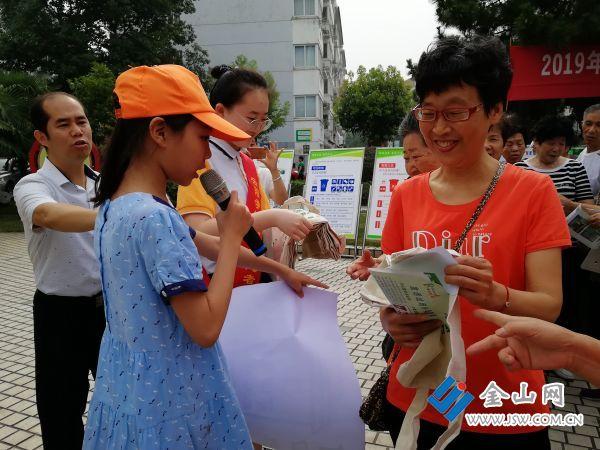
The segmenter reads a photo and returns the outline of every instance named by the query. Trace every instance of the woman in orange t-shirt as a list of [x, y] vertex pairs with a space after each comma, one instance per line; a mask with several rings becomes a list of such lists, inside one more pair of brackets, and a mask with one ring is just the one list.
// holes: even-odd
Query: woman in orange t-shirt
[[[488, 130], [501, 119], [512, 74], [507, 54], [501, 42], [492, 38], [467, 39], [452, 37], [439, 40], [422, 55], [416, 73], [416, 90], [421, 102], [414, 110], [424, 139], [441, 163], [441, 167], [428, 174], [417, 176], [399, 185], [393, 194], [382, 238], [382, 250], [387, 254], [415, 247], [433, 248], [437, 246], [452, 248], [469, 220], [498, 169], [499, 162], [485, 152], [484, 143]], [[462, 321], [462, 336], [466, 347], [495, 331], [496, 326], [475, 317], [472, 313], [479, 308], [554, 321], [559, 314], [562, 300], [561, 281], [561, 248], [571, 245], [569, 234], [556, 190], [548, 177], [507, 165], [482, 213], [464, 241], [456, 265], [446, 269], [446, 281], [458, 286]], [[548, 413], [550, 408], [541, 401], [544, 376], [542, 371], [508, 372], [493, 354], [467, 355], [466, 389], [475, 396], [465, 413]], [[424, 336], [441, 325], [439, 321], [428, 320], [420, 316], [396, 313], [393, 308], [383, 308], [380, 314], [382, 326], [392, 337], [400, 352], [392, 367], [387, 391], [388, 413], [395, 425], [390, 430], [393, 440], [397, 438], [404, 416], [414, 397], [414, 390], [401, 386], [396, 377], [400, 364], [410, 359], [416, 347]], [[482, 449], [530, 448], [538, 450], [550, 448], [547, 429], [543, 427], [470, 426], [465, 419], [461, 434], [446, 448], [451, 449], [477, 448]], [[508, 394], [520, 393], [521, 382], [529, 383], [526, 394], [535, 391], [538, 397], [529, 403], [513, 404], [510, 398], [497, 408], [485, 408], [480, 395], [492, 381]], [[418, 449], [430, 449], [449, 422], [430, 405], [421, 415], [421, 429], [418, 442]], [[364, 279], [368, 263], [360, 260], [347, 270], [350, 275]]]

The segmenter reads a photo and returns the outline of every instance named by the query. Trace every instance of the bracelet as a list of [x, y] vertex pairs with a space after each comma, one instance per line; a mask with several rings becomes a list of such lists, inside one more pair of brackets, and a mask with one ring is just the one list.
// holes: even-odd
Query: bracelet
[[278, 181], [282, 179], [282, 178], [280, 174], [279, 176], [271, 180], [274, 182]]
[[507, 285], [504, 285], [506, 292], [506, 298], [504, 307], [500, 310], [502, 312], [509, 308], [511, 303], [510, 300], [510, 296], [509, 289]]

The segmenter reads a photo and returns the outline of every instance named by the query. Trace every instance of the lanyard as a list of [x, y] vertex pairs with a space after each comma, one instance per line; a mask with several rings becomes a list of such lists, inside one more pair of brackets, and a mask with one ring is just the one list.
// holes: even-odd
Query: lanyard
[[209, 140], [210, 143], [212, 144], [222, 153], [230, 160], [231, 160], [235, 159], [225, 150], [218, 144], [214, 141], [213, 140]]
[[248, 184], [248, 180], [245, 172], [243, 168], [240, 163], [239, 159], [237, 158], [232, 157], [229, 153], [218, 144], [214, 141], [209, 139], [209, 143], [211, 144], [231, 161], [235, 159], [235, 160], [237, 164], [239, 172], [240, 171], [243, 178], [246, 183], [247, 186]]

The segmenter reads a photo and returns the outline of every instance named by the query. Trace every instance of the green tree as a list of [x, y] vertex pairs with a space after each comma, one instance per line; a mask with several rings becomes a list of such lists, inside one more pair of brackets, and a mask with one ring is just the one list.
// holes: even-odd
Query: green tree
[[245, 68], [255, 70], [262, 74], [266, 80], [270, 94], [269, 115], [273, 122], [271, 128], [266, 132], [269, 133], [285, 124], [290, 108], [290, 103], [286, 101], [283, 105], [280, 101], [280, 95], [275, 81], [271, 73], [267, 71], [261, 72], [258, 68], [258, 63], [254, 60], [250, 60], [244, 55], [238, 55], [232, 65], [232, 67]]
[[90, 73], [75, 79], [69, 81], [69, 85], [74, 95], [80, 99], [86, 110], [93, 132], [94, 142], [102, 146], [107, 138], [110, 134], [115, 123], [113, 93], [115, 81], [115, 76], [105, 64], [93, 63]]
[[[501, 1], [479, 0], [434, 0], [438, 21], [445, 27], [458, 30], [465, 36], [476, 34], [497, 36], [507, 44], [522, 45], [543, 45], [553, 48], [560, 48], [574, 44], [592, 44], [600, 42], [600, 3], [596, 0], [505, 0]], [[508, 105], [509, 111], [517, 114], [529, 129], [542, 115], [563, 113], [566, 109], [571, 109], [578, 122], [582, 119], [583, 110], [588, 106], [599, 102], [600, 98], [584, 98], [580, 99], [558, 99], [512, 102]], [[408, 61], [409, 69], [412, 69], [412, 61]], [[443, 35], [443, 31], [438, 30], [438, 35]]]
[[33, 142], [33, 127], [30, 121], [29, 114], [31, 102], [34, 98], [47, 90], [47, 80], [43, 77], [31, 75], [23, 72], [14, 72], [0, 71], [0, 155], [7, 157], [17, 156], [22, 162], [26, 161], [28, 152]]
[[197, 43], [193, 43], [185, 48], [183, 52], [183, 57], [182, 64], [191, 71], [198, 75], [205, 89], [207, 81], [212, 79], [209, 73], [209, 59], [208, 52]]
[[516, 44], [526, 45], [539, 44], [559, 47], [571, 44], [596, 43], [600, 41], [600, 3], [596, 0], [494, 0], [434, 0], [438, 21], [445, 27], [458, 29], [464, 35], [478, 34], [498, 36], [506, 42], [510, 39]]
[[362, 135], [351, 132], [347, 132], [345, 136], [344, 146], [347, 148], [354, 148], [365, 147], [366, 145], [366, 141]]
[[130, 66], [170, 63], [184, 64], [189, 62], [198, 71], [208, 62], [207, 54], [194, 43], [195, 35], [191, 26], [182, 19], [182, 15], [194, 13], [194, 0], [18, 0], [0, 0], [0, 68], [49, 74], [57, 87], [64, 89], [68, 86], [67, 80], [74, 79], [88, 74], [94, 61], [104, 63], [116, 75]]
[[339, 123], [345, 130], [363, 136], [370, 146], [383, 145], [397, 134], [401, 122], [413, 103], [411, 90], [405, 82], [397, 68], [390, 66], [386, 69], [380, 66], [373, 68], [368, 71], [360, 65], [355, 79], [352, 73], [342, 84], [339, 95], [334, 104], [334, 113]]

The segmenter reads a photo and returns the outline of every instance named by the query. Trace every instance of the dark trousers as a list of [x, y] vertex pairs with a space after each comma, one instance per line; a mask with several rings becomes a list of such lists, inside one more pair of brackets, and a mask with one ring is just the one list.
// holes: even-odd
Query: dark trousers
[[[521, 434], [487, 434], [462, 431], [446, 448], [448, 450], [465, 450], [470, 449], [493, 450], [504, 450], [511, 449], [518, 450], [522, 449], [537, 450], [550, 450], [551, 447], [547, 428], [545, 430]], [[420, 422], [420, 431], [417, 443], [417, 450], [427, 450], [432, 448], [441, 434], [446, 430], [446, 428], [433, 423], [422, 420]], [[401, 426], [405, 416], [404, 412], [396, 408], [388, 402], [386, 402], [386, 412], [394, 425], [390, 431], [391, 438], [395, 444], [399, 434]]]
[[600, 285], [600, 275], [583, 269], [580, 266], [587, 256], [589, 249], [581, 244], [575, 243], [572, 247], [562, 250], [563, 303], [560, 316], [557, 320], [557, 324], [576, 332], [588, 335], [597, 339], [600, 338], [600, 327], [597, 320], [600, 316], [600, 303], [598, 299], [598, 289]]
[[89, 387], [88, 377], [90, 370], [95, 379], [100, 344], [105, 325], [104, 309], [101, 296], [93, 297], [65, 297], [44, 294], [39, 290], [35, 292], [33, 305], [36, 383], [36, 399], [42, 434], [44, 450], [81, 450], [83, 441], [83, 427], [82, 416], [85, 410]]

